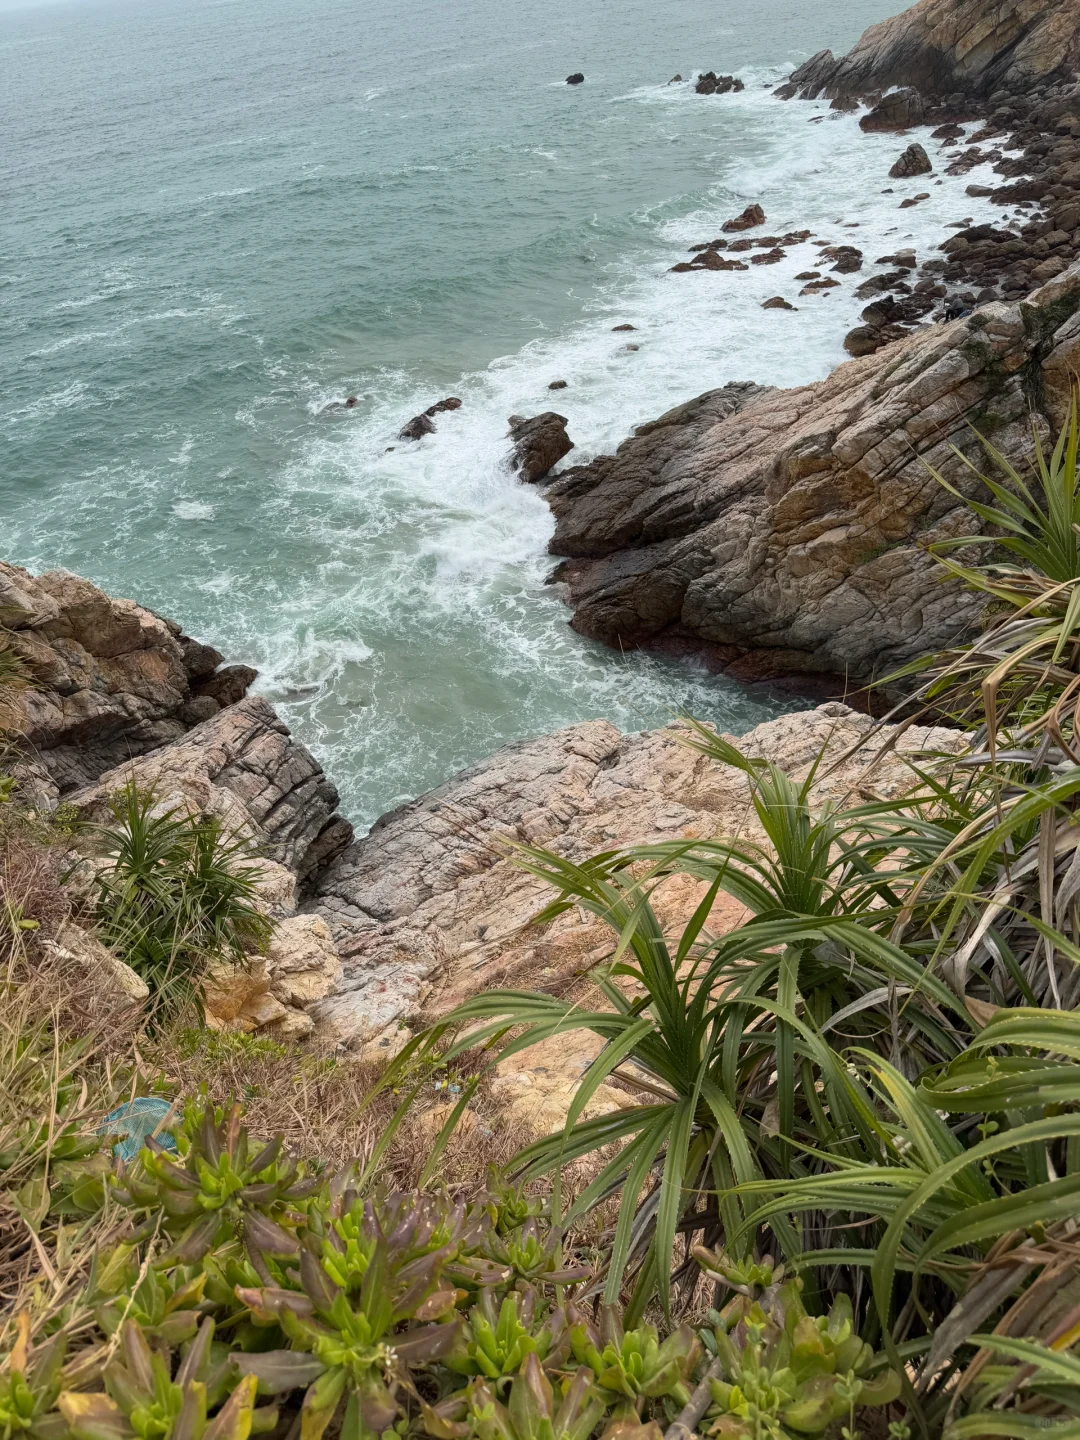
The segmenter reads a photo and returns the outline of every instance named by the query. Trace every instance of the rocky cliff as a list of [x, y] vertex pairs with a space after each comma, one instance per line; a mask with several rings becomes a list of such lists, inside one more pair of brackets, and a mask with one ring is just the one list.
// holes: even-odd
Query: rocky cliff
[[707, 394], [642, 427], [612, 455], [563, 472], [546, 491], [557, 522], [550, 550], [566, 559], [556, 575], [566, 585], [577, 631], [615, 646], [693, 644], [743, 675], [825, 670], [862, 680], [957, 639], [977, 619], [979, 600], [946, 585], [926, 546], [948, 536], [970, 532], [976, 519], [928, 473], [934, 465], [966, 494], [978, 483], [953, 448], [982, 463], [974, 426], [1006, 454], [1019, 455], [1030, 442], [1031, 418], [1045, 430], [1063, 420], [1071, 375], [1080, 365], [1080, 266], [1078, 262], [1022, 302], [990, 304], [951, 324], [932, 326], [839, 368], [824, 382], [787, 391], [735, 384]]
[[813, 94], [839, 96], [862, 95], [896, 86], [913, 86], [926, 96], [988, 98], [996, 92], [1023, 93], [1071, 75], [1080, 67], [1080, 9], [1074, 0], [921, 0], [915, 6], [868, 29], [849, 54], [838, 59], [829, 51], [820, 52], [793, 73], [791, 81]]

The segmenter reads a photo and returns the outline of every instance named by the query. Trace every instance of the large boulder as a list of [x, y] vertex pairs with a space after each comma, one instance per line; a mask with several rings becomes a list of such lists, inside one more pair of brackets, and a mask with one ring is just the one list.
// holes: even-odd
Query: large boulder
[[[978, 596], [946, 582], [926, 546], [978, 528], [978, 518], [935, 480], [926, 466], [938, 467], [964, 494], [974, 494], [978, 483], [951, 446], [985, 467], [988, 462], [972, 429], [992, 413], [996, 447], [1018, 459], [1029, 450], [1031, 407], [1037, 402], [1051, 425], [1061, 422], [1068, 403], [1068, 373], [1080, 360], [1080, 267], [1080, 261], [1020, 304], [992, 303], [961, 320], [925, 329], [840, 367], [823, 383], [770, 393], [746, 384], [712, 392], [640, 429], [612, 455], [563, 472], [545, 491], [558, 523], [549, 549], [567, 560], [560, 568], [579, 632], [618, 647], [691, 643], [734, 661], [747, 654], [771, 658], [776, 670], [830, 671], [863, 680], [954, 641], [976, 622], [983, 604]], [[913, 295], [896, 304], [878, 301], [863, 314], [870, 325], [908, 320], [933, 299]]]
[[909, 178], [933, 172], [933, 165], [924, 147], [916, 142], [908, 146], [888, 171], [890, 178]]
[[524, 482], [534, 483], [544, 477], [558, 461], [574, 447], [566, 432], [567, 418], [554, 412], [545, 412], [532, 418], [512, 416], [509, 421], [509, 436], [512, 440], [511, 468], [519, 473]]
[[902, 131], [922, 123], [924, 116], [924, 106], [922, 98], [917, 89], [905, 88], [886, 94], [859, 122], [860, 128], [867, 132]]
[[894, 86], [914, 86], [927, 95], [987, 97], [998, 91], [1029, 92], [1056, 78], [1068, 78], [1080, 65], [1080, 7], [1072, 0], [921, 0], [911, 8], [868, 29], [848, 55], [837, 59], [830, 50], [818, 53], [793, 73], [790, 83], [810, 95], [864, 94]]
[[26, 758], [18, 769], [27, 773], [36, 797], [45, 804], [89, 783], [121, 761], [178, 740], [188, 729], [241, 699], [257, 672], [241, 665], [222, 668], [218, 651], [185, 635], [178, 625], [129, 600], [112, 598], [89, 581], [60, 570], [33, 576], [22, 568], [0, 563], [0, 620], [8, 645], [20, 656], [28, 672], [30, 685], [9, 702], [16, 713], [5, 720], [22, 738]]

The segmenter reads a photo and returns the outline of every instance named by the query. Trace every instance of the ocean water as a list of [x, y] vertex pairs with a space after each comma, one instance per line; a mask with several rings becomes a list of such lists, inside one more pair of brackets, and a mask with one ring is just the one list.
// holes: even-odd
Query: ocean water
[[[940, 244], [950, 221], [991, 212], [957, 180], [889, 182], [885, 173], [904, 141], [860, 133], [855, 117], [774, 99], [766, 88], [818, 47], [845, 48], [897, 0], [747, 0], [719, 5], [698, 0], [549, 0], [543, 7], [481, 0], [369, 0], [361, 7], [295, 0], [82, 0], [0, 11], [0, 555], [35, 569], [64, 566], [178, 619], [189, 632], [260, 668], [259, 687], [324, 761], [359, 827], [506, 742], [597, 715], [634, 730], [687, 710], [740, 732], [780, 708], [692, 665], [616, 653], [577, 638], [547, 578], [551, 520], [542, 496], [507, 473], [506, 416], [554, 408], [567, 415], [578, 461], [606, 450], [670, 405], [734, 378], [794, 384], [822, 377], [844, 357], [840, 341], [857, 317], [856, 276], [792, 313], [760, 310], [769, 294], [798, 295], [794, 274], [815, 264], [812, 245], [793, 249], [783, 264], [736, 273], [669, 274], [669, 267], [752, 199], [764, 204], [772, 234], [796, 227], [879, 254]], [[450, 393], [465, 402], [418, 445], [395, 440], [403, 421]], [[704, 98], [668, 78], [710, 68], [743, 76], [743, 94]], [[362, 402], [345, 416], [320, 417], [322, 406], [355, 392]], [[900, 212], [900, 197], [922, 189], [931, 200]], [[581, 68], [587, 83], [570, 89], [563, 77]]]

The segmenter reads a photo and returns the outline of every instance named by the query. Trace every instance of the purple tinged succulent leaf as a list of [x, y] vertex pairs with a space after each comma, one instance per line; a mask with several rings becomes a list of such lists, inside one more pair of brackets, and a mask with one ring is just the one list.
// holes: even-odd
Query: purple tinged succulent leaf
[[280, 1350], [251, 1353], [234, 1353], [231, 1357], [232, 1363], [242, 1375], [252, 1374], [256, 1377], [259, 1394], [268, 1395], [283, 1394], [296, 1389], [308, 1387], [326, 1371], [326, 1365], [314, 1356], [303, 1352]]
[[237, 1285], [234, 1289], [237, 1297], [251, 1312], [258, 1323], [269, 1324], [280, 1319], [286, 1311], [298, 1317], [309, 1318], [315, 1311], [310, 1299], [302, 1293], [277, 1287], [248, 1288]]
[[283, 1142], [283, 1136], [279, 1134], [268, 1143], [254, 1156], [249, 1161], [246, 1167], [248, 1173], [258, 1176], [264, 1172], [276, 1159], [282, 1148]]
[[157, 1268], [174, 1265], [197, 1263], [204, 1258], [216, 1241], [221, 1222], [220, 1214], [212, 1212], [190, 1226], [176, 1242], [164, 1252], [156, 1257]]
[[215, 1329], [215, 1321], [208, 1316], [202, 1322], [195, 1338], [185, 1353], [176, 1375], [176, 1383], [182, 1386], [190, 1381], [198, 1379], [202, 1374], [210, 1354], [210, 1348]]
[[398, 1414], [398, 1406], [387, 1385], [376, 1374], [370, 1374], [353, 1393], [358, 1403], [359, 1419], [366, 1430], [380, 1434], [393, 1424]]
[[461, 1335], [461, 1321], [449, 1323], [426, 1325], [393, 1337], [391, 1343], [396, 1354], [402, 1362], [408, 1365], [428, 1363], [445, 1355], [451, 1350]]
[[301, 1280], [304, 1291], [316, 1309], [325, 1314], [329, 1313], [342, 1290], [329, 1277], [319, 1261], [306, 1245], [301, 1249], [299, 1266]]
[[458, 1291], [454, 1289], [441, 1289], [428, 1296], [422, 1303], [415, 1308], [413, 1318], [419, 1322], [429, 1321], [439, 1319], [448, 1314], [454, 1307], [458, 1298]]
[[467, 1412], [467, 1407], [463, 1396], [454, 1396], [433, 1407], [421, 1401], [420, 1408], [424, 1431], [435, 1440], [467, 1440], [471, 1433], [471, 1427], [464, 1418]]
[[554, 1397], [552, 1387], [534, 1353], [530, 1353], [526, 1358], [512, 1384], [508, 1407], [511, 1422], [518, 1435], [524, 1438], [536, 1435], [543, 1420], [550, 1423], [554, 1418]]
[[152, 1395], [154, 1388], [154, 1374], [150, 1348], [140, 1327], [133, 1320], [126, 1320], [121, 1327], [120, 1354], [123, 1363], [135, 1384], [148, 1395]]
[[243, 1225], [245, 1243], [249, 1251], [258, 1250], [267, 1258], [290, 1259], [297, 1255], [299, 1246], [295, 1235], [289, 1233], [275, 1221], [257, 1211], [252, 1211], [245, 1214]]

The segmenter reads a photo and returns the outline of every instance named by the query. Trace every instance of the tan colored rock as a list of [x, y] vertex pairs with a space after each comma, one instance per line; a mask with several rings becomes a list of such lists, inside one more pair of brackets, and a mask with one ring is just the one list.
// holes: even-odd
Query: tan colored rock
[[294, 914], [297, 906], [296, 891], [296, 876], [289, 868], [277, 862], [266, 859], [259, 859], [253, 862], [260, 874], [256, 882], [259, 909], [272, 918], [280, 919]]
[[[251, 1018], [252, 1007], [257, 1007], [261, 998], [268, 995], [270, 983], [268, 971], [261, 958], [254, 958], [247, 964], [216, 963], [210, 966], [204, 978], [204, 1004], [207, 1015], [226, 1027], [241, 1023], [241, 1028], [255, 1028], [255, 1023]], [[244, 1025], [241, 1021], [242, 1013], [250, 1023]]]
[[250, 997], [244, 1004], [236, 1017], [243, 1028], [258, 1029], [289, 1021], [294, 1012], [268, 992]]
[[222, 659], [219, 653], [184, 636], [179, 627], [131, 601], [110, 597], [87, 580], [58, 570], [35, 577], [20, 568], [0, 563], [0, 604], [12, 647], [21, 655], [34, 676], [34, 684], [19, 697], [18, 728], [38, 766], [48, 779], [51, 800], [91, 781], [118, 762], [176, 740], [191, 724], [220, 708], [217, 700], [197, 699], [192, 684], [204, 683]]
[[342, 965], [327, 922], [318, 915], [304, 914], [283, 919], [277, 923], [265, 958], [272, 994], [286, 1005], [303, 1007], [332, 993], [341, 979]]
[[55, 941], [43, 942], [53, 957], [79, 966], [93, 985], [127, 1003], [139, 1005], [149, 997], [149, 989], [142, 977], [101, 942], [95, 934], [77, 925], [69, 919], [64, 921], [57, 933]]
[[[438, 789], [395, 811], [340, 856], [317, 882], [316, 907], [331, 925], [344, 968], [336, 992], [310, 1006], [321, 1039], [360, 1049], [399, 1019], [428, 1023], [482, 988], [538, 988], [560, 994], [612, 952], [615, 937], [605, 925], [572, 909], [540, 933], [529, 922], [554, 893], [513, 864], [507, 845], [535, 835], [558, 853], [578, 860], [605, 848], [649, 840], [756, 833], [748, 786], [741, 772], [713, 763], [681, 743], [678, 726], [628, 736], [606, 721], [592, 721], [506, 748]], [[898, 793], [913, 781], [904, 756], [927, 746], [955, 750], [959, 732], [912, 727], [899, 738], [895, 755], [881, 753], [890, 732], [874, 737], [871, 719], [835, 702], [760, 725], [739, 742], [746, 752], [775, 759], [799, 778], [823, 748], [832, 759], [854, 752], [833, 770], [826, 765], [814, 793], [819, 801], [855, 796], [867, 782], [882, 796]], [[700, 901], [704, 887], [682, 877], [671, 877], [655, 899], [662, 922], [674, 929], [684, 924]], [[739, 907], [724, 896], [714, 908], [712, 922], [719, 932], [730, 928], [742, 917]], [[561, 1079], [538, 1088], [559, 1090]]]
[[303, 1010], [289, 1007], [286, 1014], [279, 1019], [270, 1023], [267, 1032], [272, 1038], [282, 1043], [293, 1043], [309, 1037], [315, 1029], [313, 1018]]

